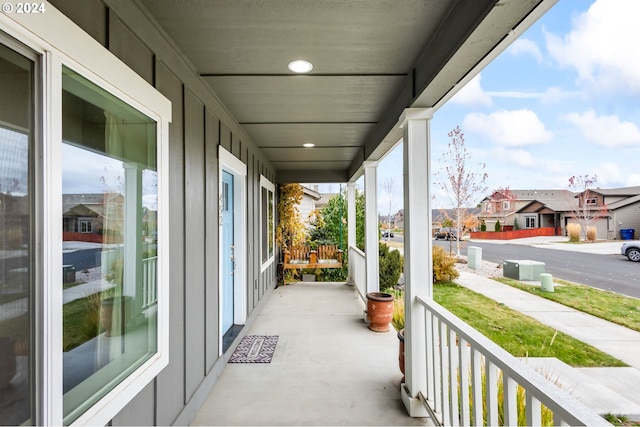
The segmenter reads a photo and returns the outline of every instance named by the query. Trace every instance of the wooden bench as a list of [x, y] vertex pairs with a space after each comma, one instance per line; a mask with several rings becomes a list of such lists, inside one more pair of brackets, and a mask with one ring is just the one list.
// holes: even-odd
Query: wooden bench
[[311, 250], [309, 246], [296, 246], [284, 251], [284, 260], [283, 269], [300, 269], [333, 268], [342, 268], [343, 251], [335, 245], [319, 245], [316, 250]]

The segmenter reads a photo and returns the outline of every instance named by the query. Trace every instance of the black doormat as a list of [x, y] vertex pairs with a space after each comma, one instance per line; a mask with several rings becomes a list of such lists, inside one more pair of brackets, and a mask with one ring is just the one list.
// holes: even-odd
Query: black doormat
[[243, 338], [230, 358], [229, 363], [270, 363], [278, 340], [279, 336], [275, 335], [248, 335]]

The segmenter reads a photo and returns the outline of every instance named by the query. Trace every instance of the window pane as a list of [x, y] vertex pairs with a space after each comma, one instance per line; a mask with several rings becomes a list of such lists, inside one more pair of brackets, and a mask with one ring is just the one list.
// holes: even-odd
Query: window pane
[[64, 423], [70, 423], [156, 352], [157, 203], [156, 122], [70, 70], [63, 69], [63, 148], [62, 154], [63, 204], [62, 220], [63, 228], [63, 351]]
[[268, 254], [269, 258], [274, 257], [274, 244], [275, 246], [274, 237], [274, 195], [272, 191], [268, 191], [268, 237], [267, 235], [268, 243]]
[[261, 224], [262, 256], [262, 263], [265, 263], [270, 258], [268, 244], [269, 240], [269, 236], [268, 217], [268, 207], [269, 199], [267, 195], [268, 191], [266, 187], [261, 187], [261, 218], [262, 224]]
[[33, 200], [31, 155], [33, 140], [33, 62], [0, 45], [0, 135], [0, 425], [16, 425], [27, 422], [31, 418], [32, 392], [31, 363], [33, 338], [31, 333], [32, 325], [33, 254], [32, 233]]

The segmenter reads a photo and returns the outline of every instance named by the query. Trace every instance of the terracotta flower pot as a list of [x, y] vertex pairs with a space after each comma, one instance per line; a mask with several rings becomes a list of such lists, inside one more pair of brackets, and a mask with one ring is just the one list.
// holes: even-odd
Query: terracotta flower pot
[[376, 332], [386, 332], [390, 330], [390, 323], [393, 317], [394, 296], [392, 294], [381, 292], [372, 292], [367, 294], [367, 314], [369, 321], [369, 329]]
[[[130, 314], [132, 299], [130, 296], [124, 296], [120, 297], [113, 297], [107, 298], [101, 301], [101, 317], [100, 319], [102, 328], [105, 330], [105, 336], [109, 337], [113, 335], [115, 336], [120, 335], [125, 331], [130, 318]], [[116, 302], [120, 303], [115, 306], [119, 308], [120, 313], [115, 313], [119, 320], [120, 328], [112, 328], [113, 318], [113, 307]]]

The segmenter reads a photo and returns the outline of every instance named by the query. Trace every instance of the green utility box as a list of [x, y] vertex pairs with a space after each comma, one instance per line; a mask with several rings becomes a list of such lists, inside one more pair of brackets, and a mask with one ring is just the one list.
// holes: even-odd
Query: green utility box
[[540, 274], [546, 273], [546, 267], [545, 263], [531, 260], [507, 260], [503, 262], [503, 276], [517, 280], [528, 281], [535, 281], [540, 280]]

